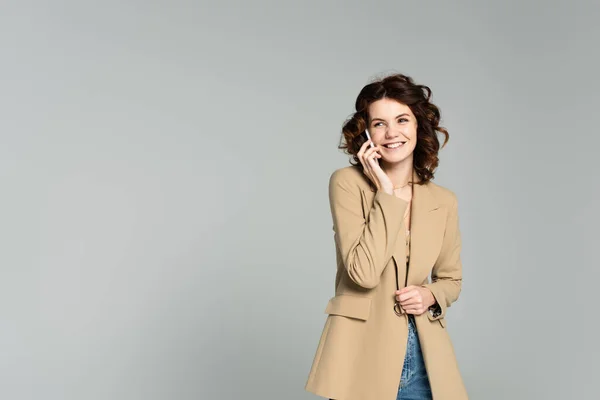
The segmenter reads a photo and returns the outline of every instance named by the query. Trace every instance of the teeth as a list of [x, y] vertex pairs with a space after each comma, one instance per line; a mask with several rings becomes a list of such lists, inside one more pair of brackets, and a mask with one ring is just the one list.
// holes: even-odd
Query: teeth
[[396, 148], [402, 145], [402, 143], [400, 142], [392, 144], [390, 144], [386, 145], [387, 148]]

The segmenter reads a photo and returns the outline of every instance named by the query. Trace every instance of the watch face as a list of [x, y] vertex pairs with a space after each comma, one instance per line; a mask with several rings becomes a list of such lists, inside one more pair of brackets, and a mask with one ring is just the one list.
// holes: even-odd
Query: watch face
[[433, 317], [437, 317], [437, 316], [441, 315], [441, 308], [437, 305], [429, 308], [429, 311]]

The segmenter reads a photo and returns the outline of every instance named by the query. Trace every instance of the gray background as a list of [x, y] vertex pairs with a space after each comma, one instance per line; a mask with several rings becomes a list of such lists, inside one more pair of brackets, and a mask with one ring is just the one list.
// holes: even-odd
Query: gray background
[[333, 291], [335, 260], [326, 185], [331, 171], [347, 165], [347, 158], [336, 149], [341, 125], [351, 112], [357, 92], [374, 77], [401, 71], [430, 86], [451, 135], [435, 181], [457, 192], [463, 241], [464, 285], [460, 300], [449, 310], [448, 325], [471, 399], [598, 399], [598, 260], [591, 251], [598, 242], [598, 121], [600, 7], [597, 2], [479, 1], [430, 2], [376, 1], [230, 2], [164, 1], [3, 1], [0, 6], [0, 244], [0, 399], [315, 399], [303, 389], [325, 319], [324, 308]]

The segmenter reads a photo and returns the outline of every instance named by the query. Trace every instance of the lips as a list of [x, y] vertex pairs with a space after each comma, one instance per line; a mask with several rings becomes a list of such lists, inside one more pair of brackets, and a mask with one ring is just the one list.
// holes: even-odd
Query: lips
[[384, 144], [383, 146], [388, 149], [396, 149], [401, 147], [407, 142], [394, 142], [392, 143]]

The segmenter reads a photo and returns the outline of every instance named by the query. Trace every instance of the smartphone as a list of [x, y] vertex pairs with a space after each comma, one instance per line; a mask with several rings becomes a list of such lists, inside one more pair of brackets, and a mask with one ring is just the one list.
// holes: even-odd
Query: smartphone
[[370, 140], [371, 141], [370, 145], [371, 148], [374, 148], [375, 147], [372, 141], [371, 140], [370, 134], [369, 135], [368, 129], [365, 129], [365, 132], [364, 130], [367, 140]]
[[[370, 145], [368, 145], [372, 148], [375, 148], [375, 146], [372, 141], [370, 135], [367, 128], [364, 132], [366, 137], [366, 138], [371, 141]], [[375, 159], [375, 161], [378, 165], [379, 164], [377, 159]]]

